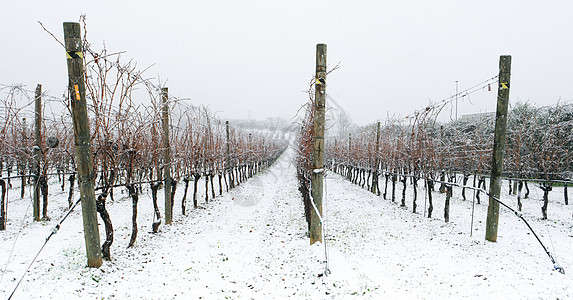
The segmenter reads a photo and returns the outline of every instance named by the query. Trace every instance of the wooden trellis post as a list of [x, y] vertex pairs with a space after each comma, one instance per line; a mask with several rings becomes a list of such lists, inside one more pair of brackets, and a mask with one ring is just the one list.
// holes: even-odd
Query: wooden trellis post
[[499, 63], [499, 82], [497, 103], [495, 127], [494, 137], [493, 154], [492, 169], [491, 173], [489, 195], [490, 193], [486, 225], [486, 240], [496, 242], [497, 237], [499, 214], [499, 203], [491, 197], [499, 199], [501, 190], [501, 177], [503, 169], [503, 152], [506, 141], [507, 119], [508, 105], [510, 85], [511, 65], [511, 56], [501, 56]]
[[371, 190], [372, 193], [377, 194], [378, 188], [378, 177], [379, 157], [380, 147], [379, 143], [380, 137], [380, 122], [377, 122], [376, 140], [375, 147], [375, 151], [374, 156], [375, 154], [374, 165], [373, 176]]
[[310, 236], [310, 244], [323, 241], [322, 230], [322, 224], [320, 220], [322, 217], [322, 203], [323, 191], [324, 169], [324, 140], [325, 108], [326, 86], [326, 44], [318, 44], [316, 54], [315, 110], [314, 121], [314, 138], [312, 162], [311, 191], [313, 204], [318, 211], [318, 215], [315, 209], [311, 209]]
[[69, 95], [74, 127], [74, 137], [77, 159], [78, 181], [80, 193], [86, 250], [88, 261], [88, 267], [100, 267], [102, 263], [96, 206], [94, 184], [95, 175], [94, 171], [90, 138], [90, 131], [85, 94], [84, 70], [83, 53], [80, 28], [80, 23], [64, 23], [64, 39], [66, 51], [69, 82], [68, 83]]
[[169, 133], [169, 116], [168, 93], [168, 87], [161, 88], [161, 96], [163, 104], [162, 116], [163, 138], [163, 150], [164, 184], [165, 206], [165, 224], [169, 226], [172, 222], [172, 216], [171, 187], [171, 165], [170, 156]]
[[230, 126], [229, 121], [226, 121], [226, 171], [229, 182], [229, 188], [232, 189], [234, 188], [234, 180], [232, 174], [231, 164], [230, 145]]
[[41, 221], [40, 214], [40, 178], [41, 174], [40, 170], [41, 166], [41, 161], [42, 153], [41, 155], [42, 139], [41, 131], [42, 117], [42, 105], [41, 103], [42, 85], [38, 83], [35, 93], [35, 135], [34, 152], [33, 169], [35, 174], [33, 192], [33, 216], [35, 221]]
[[[21, 198], [23, 199], [25, 195], [25, 189], [27, 178], [25, 175], [26, 171], [25, 172], [26, 166], [26, 162], [24, 158], [26, 156], [22, 155], [21, 154], [20, 161], [20, 165], [21, 173], [20, 171], [21, 179]], [[22, 118], [22, 149], [26, 149], [27, 148], [26, 123], [26, 118]]]

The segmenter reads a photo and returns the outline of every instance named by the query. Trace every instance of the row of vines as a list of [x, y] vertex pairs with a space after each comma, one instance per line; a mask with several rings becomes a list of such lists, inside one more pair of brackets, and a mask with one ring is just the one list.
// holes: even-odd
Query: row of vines
[[[401, 206], [406, 206], [406, 184], [412, 185], [412, 211], [417, 212], [418, 186], [425, 187], [429, 206], [424, 213], [431, 218], [433, 209], [431, 192], [436, 188], [446, 195], [445, 221], [449, 219], [449, 202], [454, 188], [459, 186], [462, 198], [466, 200], [466, 186], [476, 188], [476, 199], [480, 204], [480, 195], [486, 188], [486, 179], [491, 171], [495, 117], [495, 113], [486, 113], [464, 116], [456, 120], [440, 121], [439, 115], [455, 100], [453, 96], [404, 118], [390, 117], [382, 123], [350, 128], [344, 112], [332, 120], [325, 148], [325, 163], [329, 169], [345, 177], [352, 182], [388, 199], [396, 202], [398, 183], [402, 187]], [[572, 185], [573, 163], [573, 106], [564, 104], [547, 107], [538, 107], [529, 103], [514, 103], [508, 115], [508, 125], [504, 159], [504, 177], [507, 183], [506, 193], [516, 195], [516, 209], [522, 211], [522, 199], [529, 197], [531, 185], [543, 192], [542, 218], [547, 220], [548, 194], [555, 185], [564, 186], [564, 203], [568, 204], [567, 185]], [[312, 147], [313, 103], [312, 96], [304, 108], [306, 114], [298, 138], [298, 153], [296, 161], [301, 193], [306, 204], [310, 199], [309, 195]], [[469, 92], [484, 90], [497, 83], [497, 77], [493, 77]]]
[[[88, 103], [98, 211], [106, 227], [107, 239], [102, 248], [104, 258], [110, 259], [109, 249], [113, 240], [113, 227], [105, 206], [107, 197], [113, 198], [114, 189], [126, 189], [133, 202], [133, 229], [129, 246], [133, 245], [137, 236], [137, 209], [139, 196], [147, 186], [151, 189], [154, 208], [156, 216], [152, 230], [157, 233], [161, 218], [157, 202], [157, 192], [163, 185], [166, 162], [164, 155], [162, 117], [163, 109], [167, 105], [170, 125], [168, 131], [172, 197], [171, 208], [175, 206], [176, 189], [181, 186], [180, 213], [186, 215], [188, 198], [192, 198], [194, 208], [198, 207], [200, 201], [207, 202], [240, 184], [274, 162], [287, 147], [288, 142], [281, 139], [278, 132], [248, 131], [223, 122], [206, 107], [191, 105], [189, 99], [181, 99], [167, 93], [159, 80], [145, 77], [145, 70], [139, 70], [134, 62], [122, 59], [122, 53], [109, 53], [105, 48], [96, 52], [84, 35], [83, 56], [85, 68], [86, 96]], [[52, 176], [58, 176], [62, 191], [68, 182], [70, 208], [74, 203], [74, 184], [77, 180], [73, 127], [68, 96], [56, 97], [41, 92], [42, 105], [40, 139], [38, 145], [34, 135], [34, 103], [37, 97], [33, 92], [20, 85], [2, 85], [0, 89], [0, 182], [2, 189], [2, 209], [0, 229], [5, 229], [8, 216], [6, 194], [10, 189], [14, 180], [21, 181], [21, 198], [25, 197], [25, 186], [34, 184], [37, 179], [37, 189], [42, 195], [42, 219], [49, 220], [48, 199], [48, 179]], [[205, 185], [205, 195], [198, 195], [198, 185], [201, 178]], [[193, 195], [187, 197], [189, 186], [193, 184]], [[88, 31], [84, 24], [84, 34]]]
[[[395, 201], [395, 189], [397, 181], [403, 182], [402, 205], [405, 206], [405, 182], [410, 181], [414, 189], [413, 209], [415, 213], [418, 179], [424, 179], [423, 184], [433, 189], [435, 183], [440, 183], [440, 192], [446, 192], [451, 186], [447, 182], [466, 185], [471, 177], [473, 186], [484, 189], [491, 166], [494, 126], [494, 114], [484, 114], [467, 117], [445, 123], [438, 123], [436, 119], [441, 107], [437, 107], [418, 112], [411, 118], [387, 120], [380, 128], [379, 148], [376, 150], [376, 126], [372, 125], [357, 129], [347, 140], [330, 139], [326, 148], [327, 161], [332, 169], [345, 176], [353, 182], [369, 188], [376, 186], [376, 194], [381, 192], [374, 181], [379, 173], [385, 181], [382, 195], [386, 198], [388, 193], [388, 182], [391, 181], [391, 199]], [[529, 195], [528, 182], [533, 183], [543, 191], [542, 218], [547, 219], [548, 194], [554, 185], [565, 185], [564, 201], [568, 205], [567, 186], [571, 178], [573, 136], [571, 134], [573, 127], [573, 105], [558, 105], [551, 107], [536, 107], [527, 103], [516, 103], [508, 116], [508, 130], [504, 160], [504, 177], [508, 180], [507, 193], [517, 195], [517, 209], [521, 210], [522, 189], [526, 188], [525, 197]], [[431, 216], [431, 194], [429, 194], [430, 205], [427, 216]], [[465, 188], [461, 188], [462, 196], [466, 200]], [[479, 204], [480, 191], [476, 195]]]

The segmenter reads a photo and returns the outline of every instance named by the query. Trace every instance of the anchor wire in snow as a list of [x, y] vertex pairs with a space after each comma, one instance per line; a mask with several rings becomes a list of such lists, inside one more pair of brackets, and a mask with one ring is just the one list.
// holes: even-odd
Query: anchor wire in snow
[[61, 225], [71, 213], [74, 209], [79, 203], [80, 203], [81, 199], [80, 197], [75, 203], [68, 211], [64, 216], [53, 229], [50, 234], [46, 239], [44, 243], [26, 269], [12, 292], [8, 298], [8, 300], [12, 298], [22, 281], [29, 270], [48, 242], [53, 235], [57, 233], [61, 226]]

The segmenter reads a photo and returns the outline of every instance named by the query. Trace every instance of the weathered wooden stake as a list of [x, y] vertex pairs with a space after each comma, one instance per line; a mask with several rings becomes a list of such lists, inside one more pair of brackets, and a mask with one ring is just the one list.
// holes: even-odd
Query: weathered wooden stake
[[165, 224], [169, 226], [172, 222], [172, 216], [171, 187], [171, 167], [170, 156], [169, 133], [169, 116], [168, 93], [168, 88], [166, 87], [161, 89], [161, 96], [163, 104], [162, 122], [163, 132], [163, 149], [164, 183], [165, 205]]
[[353, 167], [352, 169], [351, 159], [350, 155], [352, 151], [351, 152], [352, 141], [352, 137], [351, 133], [349, 133], [348, 142], [348, 148], [347, 167], [348, 171], [347, 176], [348, 180], [352, 182], [352, 175]]
[[[162, 180], [163, 176], [162, 174], [162, 170], [160, 166], [160, 160], [159, 155], [155, 152], [153, 152], [153, 158], [156, 175], [157, 180]], [[159, 144], [157, 136], [158, 136], [156, 127], [157, 123], [155, 122], [154, 122], [151, 127], [151, 133], [154, 146]]]
[[[27, 178], [28, 177], [24, 176], [26, 172], [26, 162], [24, 158], [24, 155], [21, 155], [20, 160], [20, 165], [21, 173], [20, 171], [21, 179], [21, 198], [23, 199], [25, 195], [25, 189]], [[27, 144], [26, 142], [27, 138], [26, 133], [26, 118], [22, 118], [22, 148], [25, 149], [27, 148]]]
[[375, 194], [379, 194], [378, 181], [379, 157], [380, 145], [379, 147], [380, 133], [380, 126], [381, 126], [380, 122], [377, 122], [377, 127], [376, 142], [375, 155], [375, 160], [373, 174], [372, 184], [371, 188], [371, 192]]
[[226, 165], [227, 163], [226, 170], [227, 175], [229, 178], [229, 186], [232, 190], [234, 187], [234, 182], [232, 178], [231, 160], [230, 151], [230, 126], [229, 121], [226, 121]]
[[499, 199], [501, 190], [501, 177], [503, 169], [503, 154], [506, 138], [508, 105], [510, 84], [511, 64], [511, 56], [501, 56], [499, 63], [499, 82], [497, 104], [494, 138], [493, 155], [489, 194], [490, 194], [486, 225], [486, 240], [493, 242], [497, 242], [497, 236], [499, 216], [499, 203], [491, 197]]
[[7, 203], [6, 194], [7, 190], [6, 183], [3, 179], [0, 179], [0, 230], [6, 230], [7, 218], [7, 214], [6, 216], [7, 210]]
[[325, 44], [318, 44], [316, 54], [315, 110], [313, 132], [314, 130], [314, 141], [313, 148], [311, 186], [312, 200], [318, 210], [319, 216], [315, 210], [311, 208], [310, 240], [310, 244], [323, 241], [322, 230], [322, 224], [320, 220], [322, 216], [322, 203], [323, 191], [324, 169], [324, 140], [325, 108], [326, 86], [326, 62], [327, 48]]
[[82, 210], [84, 233], [88, 263], [88, 267], [94, 267], [99, 268], [102, 264], [102, 255], [100, 247], [100, 239], [99, 235], [94, 184], [95, 175], [93, 165], [90, 137], [90, 131], [85, 94], [84, 70], [83, 53], [80, 28], [80, 23], [64, 23], [64, 37], [66, 52], [69, 82], [68, 87], [74, 127], [74, 137], [77, 160], [78, 180]]
[[35, 174], [33, 192], [33, 216], [35, 221], [41, 221], [40, 214], [40, 178], [41, 174], [40, 170], [41, 166], [41, 152], [42, 142], [41, 129], [42, 107], [41, 100], [42, 88], [41, 84], [38, 84], [35, 93], [35, 135], [34, 152], [33, 169]]

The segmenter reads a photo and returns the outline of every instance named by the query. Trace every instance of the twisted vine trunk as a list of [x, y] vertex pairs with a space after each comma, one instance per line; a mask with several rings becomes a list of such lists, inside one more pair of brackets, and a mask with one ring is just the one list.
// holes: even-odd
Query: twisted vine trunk
[[301, 172], [296, 172], [298, 173], [297, 175], [299, 183], [299, 188], [298, 188], [302, 195], [303, 199], [305, 214], [306, 221], [308, 226], [308, 230], [310, 233], [311, 212], [310, 195], [310, 191], [309, 187], [310, 183]]
[[0, 230], [6, 230], [7, 214], [6, 208], [7, 204], [6, 195], [6, 182], [2, 179], [0, 179], [1, 196], [0, 197]]
[[109, 214], [106, 209], [105, 205], [107, 194], [103, 193], [104, 194], [99, 195], [96, 201], [96, 207], [97, 211], [102, 219], [104, 223], [106, 232], [106, 239], [102, 246], [102, 258], [107, 260], [111, 260], [110, 249], [113, 242], [113, 226]]
[[19, 164], [19, 175], [21, 175], [21, 198], [24, 198], [25, 194], [26, 178], [24, 175], [25, 175], [25, 172], [23, 163], [21, 164]]
[[392, 193], [391, 198], [392, 202], [395, 202], [395, 190], [397, 178], [397, 176], [398, 175], [394, 174], [392, 176]]
[[417, 205], [417, 183], [419, 179], [417, 176], [414, 176], [413, 179], [413, 213], [416, 213]]
[[444, 209], [444, 218], [445, 222], [449, 222], [450, 205], [450, 201], [452, 194], [452, 186], [450, 185], [446, 185], [446, 197]]
[[205, 174], [205, 203], [208, 203], [209, 197], [209, 186], [208, 188], [209, 180], [209, 174]]
[[233, 168], [229, 167], [227, 171], [227, 173], [229, 180], [229, 184], [228, 189], [233, 189], [235, 186], [235, 182]]
[[220, 196], [221, 196], [223, 192], [222, 185], [222, 173], [220, 172], [218, 172], [218, 176], [219, 188], [219, 192]]
[[445, 193], [446, 191], [446, 186], [444, 182], [446, 181], [445, 175], [445, 171], [442, 170], [440, 174], [440, 182], [441, 180], [439, 191], [441, 193]]
[[564, 201], [565, 205], [566, 205], [570, 204], [568, 202], [568, 195], [567, 186], [568, 188], [567, 184], [564, 184]]
[[178, 181], [173, 179], [171, 179], [171, 200], [171, 215], [173, 216], [174, 203], [175, 195], [177, 189], [177, 185]]
[[427, 179], [428, 201], [429, 200], [428, 214], [428, 218], [431, 218], [432, 213], [433, 209], [432, 194], [432, 192], [434, 185], [433, 181], [431, 179]]
[[403, 183], [402, 197], [401, 202], [401, 207], [405, 207], [406, 206], [405, 199], [406, 195], [407, 181], [407, 177], [405, 174], [402, 178], [401, 182]]
[[465, 187], [469, 179], [469, 175], [471, 174], [465, 173], [463, 175], [463, 181], [462, 194], [461, 192], [463, 200], [467, 200], [465, 192], [466, 192], [466, 188]]
[[552, 186], [548, 185], [544, 185], [541, 187], [544, 193], [543, 196], [543, 203], [544, 203], [541, 209], [542, 211], [542, 219], [545, 220], [547, 219], [547, 215], [548, 199], [548, 195], [551, 190], [552, 190]]
[[129, 194], [132, 199], [132, 233], [129, 244], [128, 243], [128, 248], [133, 246], [136, 240], [138, 231], [137, 224], [137, 213], [138, 195], [137, 190], [133, 184], [130, 184], [125, 187], [128, 189]]
[[379, 185], [378, 180], [378, 169], [375, 169], [372, 173], [372, 185], [371, 192], [376, 194], [379, 195], [380, 195]]
[[61, 184], [61, 189], [63, 193], [65, 190], [65, 174], [61, 167], [58, 167], [57, 171], [58, 173], [58, 179]]
[[227, 176], [221, 176], [223, 177], [226, 189], [226, 192], [229, 192], [229, 184], [227, 178]]
[[47, 180], [46, 176], [41, 176], [39, 182], [42, 194], [43, 203], [42, 210], [42, 216], [43, 220], [51, 220], [48, 216], [47, 210], [48, 206], [48, 187]]
[[69, 208], [71, 208], [73, 204], [73, 195], [75, 180], [75, 172], [69, 176], [70, 185], [69, 190], [68, 200]]
[[216, 196], [213, 180], [214, 176], [214, 173], [210, 173], [209, 177], [210, 181], [211, 189], [211, 197], [212, 195], [211, 199], [214, 199]]
[[[152, 200], [154, 208], [154, 212], [156, 220], [152, 223], [152, 232], [156, 234], [161, 223], [161, 216], [157, 201], [157, 195], [159, 188], [161, 184], [157, 182], [153, 183], [150, 183], [150, 187], [152, 192]], [[183, 208], [183, 214], [185, 214], [184, 211], [185, 211]]]
[[[478, 189], [483, 186], [484, 191], [486, 188], [485, 180], [485, 176], [480, 176], [478, 180], [478, 185], [477, 187]], [[476, 197], [478, 205], [479, 204], [481, 204], [480, 197], [480, 190], [477, 190]]]
[[521, 197], [523, 185], [523, 181], [519, 181], [518, 188], [517, 197], [518, 211], [522, 211], [522, 206]]
[[383, 197], [386, 201], [388, 182], [389, 178], [389, 174], [387, 173], [384, 174], [385, 178], [385, 186], [383, 196]]
[[190, 177], [184, 177], [183, 180], [185, 184], [184, 189], [184, 193], [181, 204], [182, 214], [185, 215], [186, 213], [186, 201], [189, 184], [190, 179], [188, 178]]
[[195, 210], [197, 207], [198, 209], [198, 201], [197, 197], [198, 187], [198, 180], [199, 180], [201, 176], [199, 173], [195, 173], [193, 174], [194, 178], [194, 186], [193, 201]]

